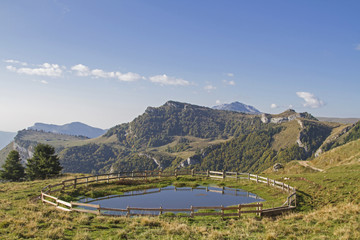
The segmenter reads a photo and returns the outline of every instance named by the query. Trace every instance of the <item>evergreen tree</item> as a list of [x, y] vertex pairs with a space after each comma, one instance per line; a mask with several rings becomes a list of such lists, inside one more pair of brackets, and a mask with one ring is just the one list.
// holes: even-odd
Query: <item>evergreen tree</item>
[[18, 152], [14, 150], [12, 150], [8, 155], [4, 165], [2, 166], [4, 170], [0, 170], [0, 179], [14, 181], [18, 181], [24, 178], [25, 175], [24, 168], [21, 163], [20, 156]]
[[44, 179], [55, 176], [60, 174], [62, 168], [60, 165], [59, 159], [57, 155], [55, 155], [55, 148], [47, 144], [38, 144], [35, 148], [33, 157], [30, 159], [28, 161], [26, 170], [27, 176], [30, 180], [39, 179]]

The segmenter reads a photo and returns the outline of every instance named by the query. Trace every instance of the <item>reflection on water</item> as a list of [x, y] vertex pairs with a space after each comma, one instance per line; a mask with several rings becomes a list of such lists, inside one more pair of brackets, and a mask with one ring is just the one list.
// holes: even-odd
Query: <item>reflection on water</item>
[[224, 187], [210, 187], [200, 186], [195, 188], [168, 186], [163, 188], [156, 188], [125, 192], [123, 195], [113, 195], [94, 199], [90, 198], [83, 198], [79, 202], [95, 204], [99, 204], [103, 207], [108, 208], [126, 209], [128, 207], [151, 208], [157, 208], [161, 207], [166, 209], [181, 208], [189, 208], [192, 206], [227, 206], [265, 201], [265, 200], [252, 193], [239, 189]]

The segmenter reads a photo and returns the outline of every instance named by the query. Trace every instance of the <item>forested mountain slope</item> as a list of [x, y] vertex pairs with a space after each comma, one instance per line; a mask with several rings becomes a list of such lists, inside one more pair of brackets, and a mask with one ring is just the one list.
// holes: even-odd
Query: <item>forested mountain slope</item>
[[[213, 109], [180, 102], [169, 101], [160, 107], [148, 107], [145, 112], [129, 123], [120, 124], [110, 129], [103, 136], [93, 139], [68, 139], [68, 141], [49, 141], [55, 145], [65, 172], [78, 172], [89, 173], [140, 170], [163, 169], [186, 168], [246, 171], [259, 172], [271, 166], [276, 162], [285, 163], [293, 160], [308, 159], [327, 150], [324, 145], [333, 142], [332, 138], [346, 142], [359, 138], [357, 125], [346, 125], [338, 123], [321, 122], [307, 113], [297, 113], [291, 110], [275, 115], [266, 114], [254, 115]], [[21, 145], [26, 145], [26, 139], [20, 135], [17, 142]], [[345, 128], [347, 135], [341, 134]], [[341, 135], [345, 137], [333, 137]]]

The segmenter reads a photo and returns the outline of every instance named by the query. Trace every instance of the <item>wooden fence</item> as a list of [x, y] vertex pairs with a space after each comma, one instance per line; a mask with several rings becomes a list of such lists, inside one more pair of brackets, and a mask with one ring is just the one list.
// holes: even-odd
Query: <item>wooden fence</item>
[[[53, 205], [58, 209], [65, 211], [74, 211], [91, 213], [99, 215], [124, 215], [128, 216], [141, 215], [160, 215], [166, 212], [181, 212], [181, 215], [177, 214], [176, 216], [188, 217], [201, 216], [216, 215], [224, 217], [227, 216], [240, 216], [245, 213], [255, 213], [260, 216], [263, 215], [276, 215], [286, 211], [293, 210], [296, 206], [296, 189], [282, 182], [277, 181], [257, 175], [246, 173], [219, 171], [196, 172], [193, 170], [182, 170], [166, 171], [157, 170], [151, 171], [135, 172], [137, 171], [105, 174], [99, 175], [79, 177], [72, 179], [65, 180], [60, 183], [44, 187], [41, 191], [41, 199], [43, 203]], [[287, 199], [282, 206], [268, 209], [263, 209], [262, 203], [248, 204], [241, 204], [232, 207], [214, 206], [209, 207], [195, 206], [191, 206], [190, 208], [178, 209], [148, 208], [141, 208], [127, 207], [126, 209], [108, 208], [93, 204], [76, 202], [67, 202], [59, 199], [51, 195], [52, 193], [62, 191], [69, 188], [75, 188], [80, 185], [88, 185], [94, 183], [117, 181], [124, 179], [142, 179], [158, 177], [176, 177], [183, 175], [199, 176], [220, 179], [237, 179], [235, 180], [245, 179], [259, 183], [267, 184], [269, 186], [278, 188], [289, 193]], [[121, 214], [113, 214], [110, 212], [115, 212]], [[223, 187], [222, 193], [225, 192]]]

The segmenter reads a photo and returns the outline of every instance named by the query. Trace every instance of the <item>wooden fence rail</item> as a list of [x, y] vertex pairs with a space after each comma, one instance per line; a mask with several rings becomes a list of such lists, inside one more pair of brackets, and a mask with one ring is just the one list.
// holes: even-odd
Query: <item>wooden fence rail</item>
[[[65, 180], [60, 183], [44, 187], [41, 191], [41, 201], [45, 203], [56, 206], [56, 208], [65, 211], [74, 211], [90, 213], [101, 215], [117, 215], [110, 212], [122, 212], [127, 216], [142, 215], [146, 212], [149, 212], [145, 215], [160, 215], [166, 212], [179, 212], [188, 213], [187, 217], [216, 215], [219, 216], [240, 216], [245, 213], [255, 213], [259, 215], [270, 215], [277, 214], [296, 208], [296, 189], [287, 184], [254, 174], [222, 171], [216, 171], [196, 172], [193, 170], [185, 170], [166, 171], [156, 170], [154, 171], [147, 171], [141, 172], [137, 171], [114, 173], [90, 176], [79, 177]], [[259, 183], [263, 183], [289, 193], [287, 199], [282, 206], [268, 209], [263, 209], [262, 203], [250, 204], [240, 204], [235, 207], [211, 206], [213, 207], [193, 206], [189, 209], [176, 209], [150, 208], [141, 208], [127, 207], [126, 209], [106, 208], [99, 205], [75, 202], [67, 202], [59, 199], [51, 195], [51, 193], [62, 191], [68, 188], [76, 188], [80, 185], [104, 182], [109, 183], [114, 180], [143, 178], [142, 179], [158, 177], [180, 176], [181, 175], [186, 175], [206, 177], [221, 179], [229, 178], [238, 180], [245, 179]], [[206, 191], [224, 193], [224, 187], [219, 190], [210, 189], [206, 188]], [[243, 210], [256, 207], [256, 210]], [[224, 212], [226, 211], [236, 211], [234, 212]], [[204, 213], [203, 210], [209, 210]]]

